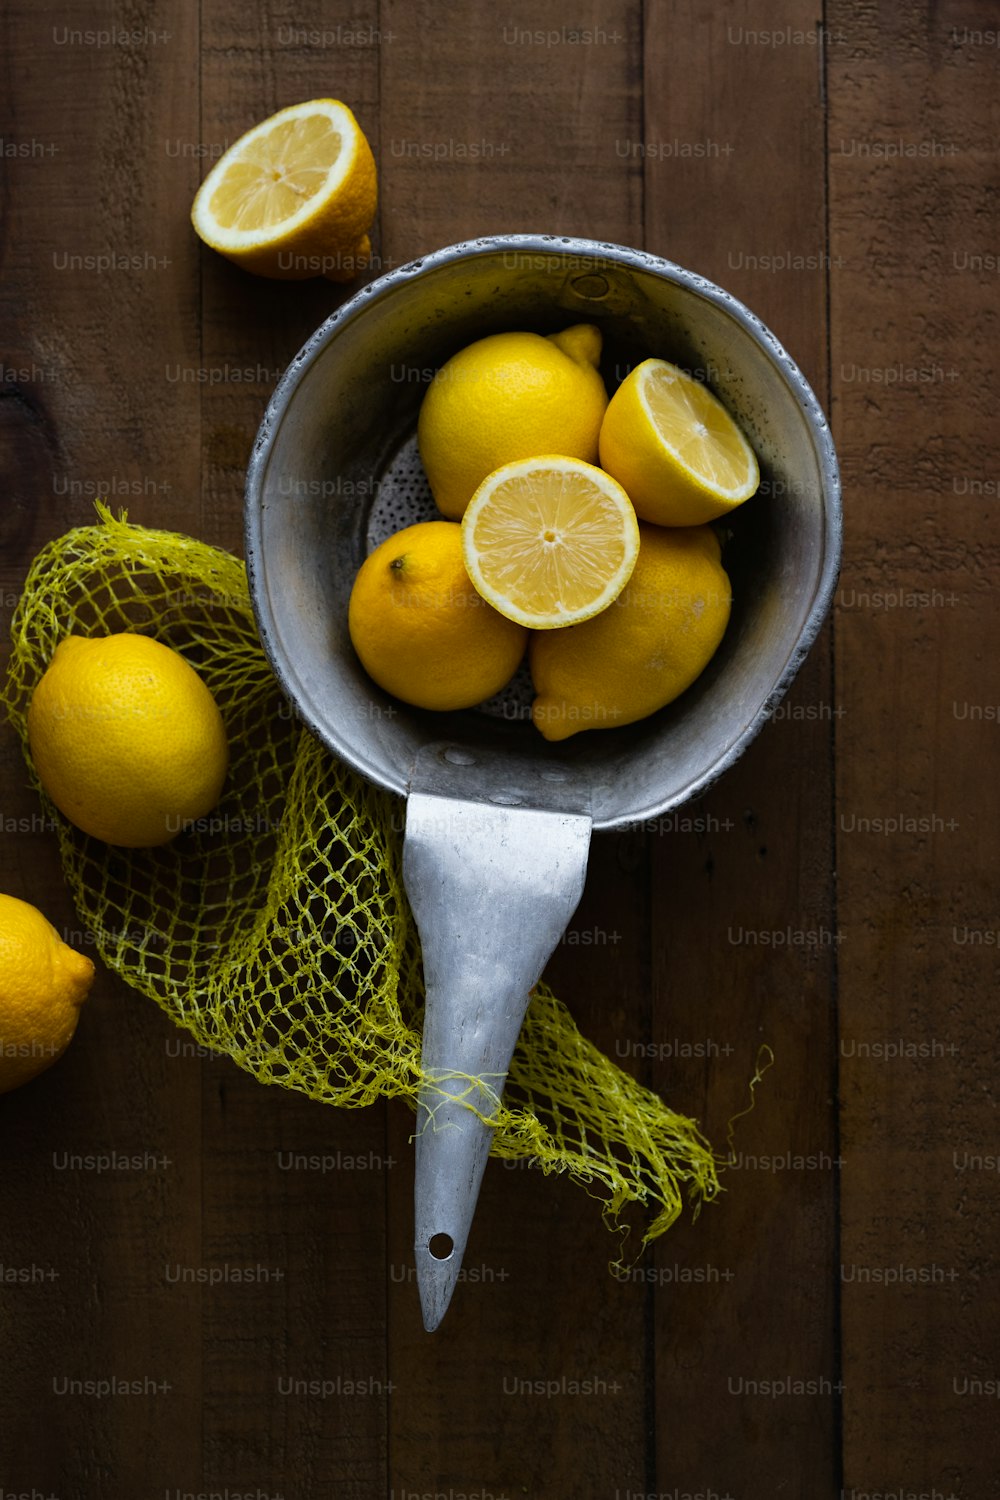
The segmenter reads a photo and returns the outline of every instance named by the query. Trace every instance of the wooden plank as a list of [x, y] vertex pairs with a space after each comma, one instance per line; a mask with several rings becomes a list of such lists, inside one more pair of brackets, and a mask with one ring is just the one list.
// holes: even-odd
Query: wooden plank
[[[266, 1089], [223, 1064], [207, 1064], [203, 1083], [205, 1262], [210, 1268], [259, 1263], [278, 1277], [264, 1287], [224, 1282], [205, 1295], [205, 1465], [200, 1490], [265, 1488], [269, 1494], [285, 1494], [292, 1477], [320, 1500], [363, 1500], [385, 1491], [387, 1423], [385, 1198], [390, 1180], [384, 1107], [358, 1112], [327, 1109], [277, 1088]], [[200, 144], [209, 156], [176, 161], [179, 200], [188, 204], [211, 158], [250, 125], [287, 104], [332, 94], [349, 104], [378, 153], [378, 5], [308, 3], [288, 13], [215, 1], [202, 6]], [[305, 339], [355, 288], [323, 280], [286, 283], [262, 281], [197, 245], [193, 251], [201, 284], [200, 390], [206, 537], [241, 552], [243, 473], [265, 404], [278, 377]]]
[[956, 15], [910, 3], [872, 11], [836, 4], [831, 19], [850, 35], [850, 48], [830, 54], [830, 171], [834, 244], [844, 259], [831, 278], [833, 415], [843, 461], [848, 528], [837, 631], [837, 676], [854, 687], [839, 738], [837, 837], [842, 916], [851, 937], [840, 957], [844, 1155], [858, 1167], [844, 1175], [842, 1260], [845, 1354], [845, 1485], [983, 1496], [995, 1493], [998, 1458], [994, 1393], [1000, 1317], [995, 1289], [998, 1211], [993, 1061], [1000, 1041], [995, 1002], [997, 780], [995, 773], [995, 688], [998, 447], [992, 391], [997, 232], [995, 9], [981, 0]]
[[9, 210], [5, 215], [4, 368], [27, 373], [26, 380], [3, 381], [6, 395], [15, 395], [26, 422], [42, 426], [51, 458], [23, 470], [13, 499], [35, 515], [34, 541], [93, 516], [93, 499], [102, 495], [128, 507], [133, 520], [156, 523], [168, 509], [177, 524], [198, 530], [197, 393], [183, 388], [165, 405], [162, 378], [141, 329], [158, 328], [157, 355], [169, 364], [191, 362], [196, 348], [196, 284], [189, 275], [187, 206], [162, 199], [167, 142], [187, 133], [197, 113], [197, 39], [188, 27], [147, 19], [133, 26], [111, 21], [101, 5], [81, 6], [69, 20], [60, 6], [7, 6], [9, 92], [3, 137], [30, 155], [4, 158]]
[[632, 0], [547, 5], [543, 11], [528, 0], [515, 0], [500, 10], [464, 2], [450, 5], [446, 19], [431, 0], [390, 0], [383, 8], [383, 96], [381, 137], [383, 253], [391, 266], [468, 236], [525, 231], [571, 233], [599, 239], [637, 239], [641, 210], [639, 173], [623, 171], [607, 141], [638, 127], [641, 8]]
[[[166, 212], [159, 196], [166, 140], [197, 114], [197, 39], [187, 29], [151, 19], [110, 22], [106, 7], [81, 5], [72, 13], [45, 3], [5, 7], [3, 136], [20, 154], [4, 157], [3, 392], [5, 475], [2, 554], [5, 628], [32, 555], [45, 540], [93, 517], [93, 499], [104, 493], [138, 519], [199, 530], [198, 400], [182, 390], [165, 406], [144, 330], [156, 328], [161, 359], [184, 361], [196, 340], [196, 285], [186, 267], [184, 214]], [[3, 1288], [4, 1346], [21, 1351], [0, 1382], [4, 1488], [72, 1495], [145, 1492], [150, 1473], [187, 1488], [199, 1474], [201, 1433], [200, 1289], [168, 1304], [161, 1285], [165, 1243], [186, 1261], [199, 1259], [200, 1224], [199, 1093], [196, 1081], [173, 1079], [164, 1044], [171, 1029], [155, 1009], [100, 969], [70, 1052], [49, 1074], [0, 1102], [4, 1131], [3, 1198], [0, 1258], [6, 1266], [43, 1268], [44, 1281]], [[38, 800], [28, 791], [19, 748], [8, 725], [0, 735], [4, 819], [2, 888], [36, 903], [70, 940], [93, 951], [94, 934], [82, 930], [59, 873], [53, 833], [37, 823]], [[112, 1378], [140, 1383], [140, 1394], [99, 1394]]]
[[[381, 27], [377, 2], [325, 4], [312, 0], [284, 16], [265, 5], [246, 7], [215, 0], [202, 8], [201, 113], [199, 128], [188, 133], [206, 156], [174, 161], [178, 202], [188, 206], [212, 159], [248, 128], [279, 108], [316, 97], [337, 96], [354, 111], [372, 146], [382, 179], [378, 106]], [[195, 373], [202, 401], [203, 447], [204, 538], [235, 551], [242, 551], [242, 499], [245, 468], [265, 405], [279, 376], [312, 331], [381, 267], [377, 226], [372, 271], [353, 284], [339, 284], [321, 277], [298, 282], [272, 281], [253, 276], [193, 241], [201, 288], [201, 349]]]
[[224, 1061], [204, 1062], [205, 1117], [211, 1135], [203, 1142], [205, 1223], [204, 1254], [195, 1273], [211, 1280], [204, 1294], [205, 1434], [204, 1490], [246, 1490], [258, 1486], [280, 1495], [292, 1474], [321, 1500], [370, 1495], [384, 1490], [386, 1413], [391, 1395], [386, 1371], [384, 1209], [387, 1182], [394, 1174], [384, 1140], [384, 1110], [334, 1111], [280, 1088], [265, 1088]]
[[[769, 726], [741, 762], [699, 803], [682, 810], [653, 845], [653, 1079], [676, 1105], [699, 1118], [717, 1150], [726, 1149], [727, 1121], [746, 1105], [746, 1086], [761, 1042], [773, 1046], [777, 1064], [760, 1089], [756, 1111], [736, 1126], [737, 1169], [724, 1174], [725, 1197], [662, 1240], [655, 1255], [657, 1483], [650, 1488], [737, 1496], [831, 1494], [837, 1474], [839, 1379], [835, 1338], [835, 1123], [832, 1097], [836, 1041], [830, 990], [837, 934], [832, 891], [830, 740], [834, 721], [828, 637], [819, 642], [788, 700], [789, 716]], [[646, 8], [644, 170], [646, 246], [708, 276], [739, 296], [774, 329], [824, 398], [825, 244], [823, 181], [822, 45], [817, 39], [813, 9], [803, 3], [784, 7], [782, 26], [813, 37], [779, 46], [761, 40], [759, 11], [735, 1], [710, 9], [690, 3]]]
[[[602, 1226], [598, 1206], [573, 1184], [493, 1160], [488, 1169], [464, 1264], [468, 1272], [440, 1329], [431, 1337], [422, 1330], [413, 1266], [412, 1116], [396, 1108], [390, 1114], [392, 1152], [406, 1167], [393, 1177], [389, 1209], [391, 1410], [389, 1476], [393, 1494], [472, 1493], [543, 1500], [578, 1492], [613, 1495], [617, 1486], [647, 1489], [647, 1385], [645, 1300], [608, 1275], [617, 1243]], [[428, 0], [383, 5], [382, 105], [382, 251], [393, 263], [476, 234], [533, 229], [638, 243], [641, 227], [637, 179], [606, 153], [604, 137], [636, 133], [639, 122], [639, 4], [533, 6], [521, 0], [497, 12], [467, 0], [449, 7], [446, 21]], [[570, 931], [608, 933], [608, 942], [562, 943], [549, 971], [586, 1034], [610, 1051], [618, 1028], [639, 1028], [647, 987], [648, 917], [642, 859], [634, 841], [596, 839], [584, 902]], [[591, 1380], [594, 1395], [537, 1396], [528, 1382]], [[569, 39], [590, 31], [590, 43]]]
[[[406, 5], [203, 8], [200, 39], [193, 18], [120, 23], [140, 40], [73, 39], [110, 26], [96, 6], [67, 16], [44, 3], [7, 6], [0, 424], [0, 625], [5, 633], [29, 559], [45, 539], [88, 519], [100, 489], [138, 518], [240, 548], [242, 469], [274, 376], [349, 287], [260, 283], [201, 249], [186, 222], [191, 195], [216, 148], [281, 103], [331, 92], [354, 107], [381, 160], [383, 224], [375, 270], [477, 232], [546, 228], [641, 244], [708, 273], [762, 314], [826, 396], [826, 284], [833, 316], [832, 415], [845, 477], [848, 541], [835, 628], [817, 647], [779, 718], [714, 792], [652, 839], [599, 838], [575, 931], [620, 932], [620, 942], [562, 945], [550, 972], [587, 1033], [723, 1142], [761, 1040], [778, 1058], [736, 1140], [742, 1156], [721, 1203], [675, 1228], [627, 1284], [608, 1279], [609, 1239], [580, 1189], [493, 1162], [455, 1306], [433, 1340], [422, 1334], [412, 1267], [411, 1118], [399, 1107], [346, 1116], [256, 1084], [227, 1064], [190, 1055], [164, 1016], [101, 972], [71, 1051], [48, 1076], [0, 1102], [4, 1131], [0, 1264], [28, 1274], [0, 1292], [0, 1331], [18, 1359], [0, 1385], [2, 1488], [67, 1496], [254, 1490], [287, 1495], [291, 1474], [317, 1496], [465, 1492], [547, 1499], [555, 1495], [917, 1493], [980, 1497], [995, 1492], [995, 1121], [992, 1097], [996, 779], [988, 774], [997, 712], [987, 680], [995, 618], [997, 453], [990, 403], [996, 256], [994, 16], [973, 0], [959, 22], [907, 0], [893, 12], [829, 7], [825, 38], [803, 4], [766, 23], [743, 4], [552, 8]], [[10, 728], [0, 732], [0, 887], [33, 901], [85, 946]], [[515, 1383], [564, 1376], [600, 1381], [597, 1400], [525, 1396]], [[141, 1398], [57, 1394], [63, 1379], [150, 1381]], [[147, 1170], [62, 1167], [63, 1153], [150, 1153]], [[836, 1066], [842, 1094], [843, 1243], [834, 1242]], [[812, 1379], [819, 1395], [770, 1400], [747, 1381]], [[829, 241], [823, 193], [822, 83], [828, 84]], [[370, 1166], [284, 1169], [287, 1153]], [[759, 937], [793, 928], [817, 941], [780, 947]], [[839, 1057], [830, 994], [836, 967], [842, 987]], [[840, 918], [829, 888], [836, 836]], [[837, 1299], [843, 1299], [843, 1363], [835, 1340]]]
[[[391, 1432], [391, 1480], [402, 1492], [478, 1488], [491, 1495], [555, 1497], [566, 1492], [574, 1473], [585, 1472], [597, 1493], [612, 1495], [618, 1485], [645, 1493], [648, 1465], [647, 1304], [641, 1288], [613, 1279], [609, 1266], [621, 1243], [602, 1226], [599, 1203], [565, 1178], [545, 1178], [524, 1163], [490, 1161], [459, 1284], [447, 1317], [432, 1337], [422, 1331], [413, 1265], [411, 1117], [392, 1116], [394, 1150], [406, 1170], [393, 1180], [390, 1210], [390, 1371], [394, 1386]], [[547, 972], [586, 1036], [613, 1056], [617, 1037], [640, 1029], [648, 995], [648, 909], [640, 883], [646, 860], [644, 839], [609, 836], [594, 842], [585, 896]]]
[[[103, 975], [89, 1012], [99, 1016], [101, 995], [110, 987], [131, 1022], [123, 1050], [121, 1015], [108, 1018], [104, 1051], [123, 1052], [129, 1071], [117, 1108], [133, 1116], [136, 1081], [146, 1082], [144, 1116], [156, 1105], [180, 1138], [167, 1152], [176, 1185], [169, 1212], [143, 1205], [143, 1233], [136, 1232], [137, 1196], [110, 1182], [89, 1193], [83, 1179], [71, 1202], [84, 1230], [85, 1264], [98, 1267], [98, 1286], [124, 1285], [130, 1297], [95, 1330], [99, 1301], [67, 1318], [50, 1295], [55, 1340], [77, 1327], [67, 1347], [106, 1362], [104, 1346], [170, 1366], [161, 1400], [145, 1402], [141, 1422], [124, 1401], [95, 1407], [94, 1400], [55, 1405], [63, 1440], [47, 1445], [44, 1471], [37, 1460], [37, 1432], [14, 1412], [5, 1430], [23, 1431], [23, 1447], [5, 1453], [13, 1481], [24, 1458], [24, 1480], [68, 1493], [72, 1482], [144, 1488], [154, 1465], [165, 1482], [194, 1493], [219, 1484], [245, 1489], [269, 1472], [278, 1478], [291, 1465], [315, 1478], [314, 1492], [368, 1495], [381, 1484], [385, 1396], [378, 1375], [384, 1360], [384, 1274], [378, 1249], [383, 1182], [378, 1170], [346, 1178], [332, 1197], [310, 1190], [309, 1174], [279, 1171], [275, 1131], [290, 1130], [290, 1151], [325, 1160], [377, 1161], [383, 1148], [381, 1112], [344, 1117], [260, 1088], [224, 1063], [172, 1060], [183, 1040], [151, 1007]], [[166, 460], [188, 466], [184, 483], [133, 481], [157, 500], [135, 518], [177, 527], [238, 548], [241, 534], [242, 471], [269, 388], [291, 354], [342, 293], [326, 284], [277, 288], [245, 276], [200, 249], [186, 221], [191, 196], [216, 140], [214, 119], [199, 132], [196, 68], [190, 55], [181, 67], [188, 98], [170, 78], [171, 109], [141, 126], [142, 170], [124, 173], [123, 193], [147, 180], [161, 223], [179, 228], [176, 277], [183, 290], [143, 302], [131, 285], [115, 323], [116, 293], [103, 309], [107, 340], [126, 346], [134, 367], [122, 378], [147, 430], [166, 429], [158, 442]], [[39, 541], [90, 512], [91, 493], [67, 482], [53, 505], [48, 533], [25, 507], [14, 512], [17, 580]], [[84, 393], [108, 423], [117, 387], [100, 362], [104, 347], [89, 322], [95, 304], [77, 289], [59, 312], [69, 332], [85, 318], [79, 344], [93, 350], [102, 374]], [[366, 1382], [372, 1398], [280, 1396], [279, 1382], [312, 1377], [316, 1325], [327, 1331], [326, 1383]], [[245, 113], [233, 133], [276, 106], [263, 88], [235, 74], [209, 46], [205, 70]], [[299, 98], [330, 91], [293, 38], [279, 55], [275, 86]], [[50, 885], [57, 865], [50, 839], [37, 839], [19, 866], [20, 894]], [[30, 406], [17, 431], [19, 452], [40, 450], [35, 465], [50, 488], [46, 433]], [[38, 1310], [23, 1298], [14, 1329], [19, 1342], [37, 1349], [44, 1377], [55, 1356], [37, 1334]], [[58, 441], [64, 448], [92, 440], [76, 388], [70, 388]], [[352, 103], [375, 74], [368, 55], [353, 74], [339, 70]], [[205, 408], [205, 513], [200, 523], [200, 429]], [[153, 349], [135, 339], [128, 318], [158, 330]], [[6, 785], [16, 784], [18, 750], [4, 742]], [[32, 1237], [39, 1265], [61, 1223]], [[49, 219], [25, 229], [26, 240], [64, 232]], [[204, 335], [197, 317], [200, 276], [206, 277]], [[257, 1283], [236, 1280], [247, 1264], [264, 1268]], [[119, 429], [105, 440], [108, 454], [127, 448]], [[200, 1238], [202, 1190], [210, 1204], [204, 1246]], [[39, 1165], [25, 1152], [22, 1175], [30, 1184]], [[6, 358], [7, 368], [31, 361], [16, 346]], [[28, 1091], [5, 1105], [10, 1115], [31, 1102]], [[75, 1135], [88, 1113], [73, 1095]], [[69, 1126], [56, 1115], [49, 1126], [61, 1143]], [[133, 1337], [136, 1304], [141, 1307], [145, 1338]], [[91, 89], [86, 102], [99, 118], [100, 90]], [[31, 811], [26, 796], [10, 810], [17, 818]], [[220, 270], [225, 296], [214, 296], [211, 280]], [[201, 1386], [203, 1340], [209, 1351], [205, 1388]], [[161, 314], [164, 305], [181, 310], [177, 323]], [[151, 1048], [155, 1071], [144, 1064], [142, 1050]], [[220, 1286], [205, 1283], [221, 1271], [229, 1278]], [[364, 1339], [372, 1349], [354, 1369]], [[43, 319], [25, 328], [46, 335]], [[32, 1225], [28, 1191], [23, 1224]], [[127, 1268], [113, 1274], [105, 1256]]]

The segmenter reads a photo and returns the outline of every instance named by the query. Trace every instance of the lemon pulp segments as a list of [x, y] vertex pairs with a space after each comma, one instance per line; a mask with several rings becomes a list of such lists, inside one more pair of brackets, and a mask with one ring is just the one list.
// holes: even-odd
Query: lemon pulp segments
[[338, 100], [317, 99], [283, 109], [242, 135], [213, 166], [196, 194], [191, 213], [193, 227], [204, 242], [252, 272], [280, 279], [300, 279], [322, 273], [333, 280], [348, 280], [365, 262], [371, 248], [368, 233], [374, 219], [377, 196], [376, 168], [369, 145], [351, 110]]
[[665, 361], [651, 360], [646, 363], [640, 382], [640, 395], [665, 444], [672, 450], [681, 464], [701, 479], [723, 499], [744, 499], [751, 476], [756, 489], [756, 464], [748, 444], [723, 406], [700, 382]]
[[552, 629], [587, 619], [610, 605], [629, 580], [638, 554], [639, 536], [634, 510], [622, 487], [594, 466], [557, 455], [508, 463], [485, 480], [471, 502], [462, 524], [465, 564], [474, 585], [487, 601], [509, 618], [534, 629]]
[[640, 518], [664, 526], [688, 526], [702, 524], [728, 512], [754, 494], [760, 480], [755, 452], [727, 411], [710, 390], [680, 368], [660, 359], [648, 359], [631, 371], [610, 400], [601, 428], [599, 443], [601, 465], [624, 486]]
[[292, 218], [329, 183], [333, 166], [343, 164], [344, 139], [327, 115], [313, 114], [283, 121], [264, 133], [252, 132], [245, 146], [219, 181], [209, 200], [209, 210], [218, 224], [227, 229], [267, 229]]

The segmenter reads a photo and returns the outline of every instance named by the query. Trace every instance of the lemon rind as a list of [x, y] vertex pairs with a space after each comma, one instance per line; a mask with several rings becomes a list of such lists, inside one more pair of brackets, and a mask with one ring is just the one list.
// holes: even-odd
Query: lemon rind
[[[462, 520], [463, 556], [467, 572], [478, 593], [509, 620], [533, 630], [551, 630], [564, 628], [595, 617], [613, 604], [626, 586], [638, 560], [640, 540], [638, 521], [624, 488], [606, 472], [581, 460], [571, 462], [557, 455], [544, 455], [515, 461], [503, 466], [483, 481], [470, 501]], [[592, 471], [596, 477], [593, 482], [610, 495], [612, 486], [623, 494], [631, 514], [631, 525], [627, 529], [632, 544], [619, 572], [612, 577], [600, 595], [585, 606], [554, 618], [549, 614], [534, 614], [521, 608], [486, 580], [479, 565], [479, 553], [470, 545], [476, 519], [489, 499], [501, 474], [504, 479], [544, 466], [572, 472], [579, 467]]]
[[[278, 111], [240, 136], [214, 165], [198, 190], [192, 206], [191, 219], [200, 236], [213, 248], [229, 250], [267, 248], [299, 230], [316, 216], [347, 179], [357, 157], [361, 132], [356, 120], [346, 106], [334, 100], [314, 100]], [[306, 117], [312, 114], [325, 114], [336, 126], [344, 144], [335, 163], [330, 167], [323, 185], [307, 199], [297, 212], [267, 229], [232, 229], [221, 225], [210, 212], [209, 205], [215, 192], [232, 164], [243, 158], [254, 141], [270, 133], [279, 121]]]
[[[637, 396], [657, 442], [694, 486], [711, 497], [734, 505], [742, 503], [755, 493], [760, 483], [758, 462], [754, 450], [734, 419], [711, 390], [686, 372], [664, 360], [648, 359], [635, 370]], [[724, 413], [731, 425], [739, 446], [747, 458], [748, 479], [743, 485], [728, 488], [714, 482], [688, 464], [680, 453], [663, 433], [646, 397], [646, 373], [654, 366], [670, 368], [684, 382], [698, 386], [699, 390]]]

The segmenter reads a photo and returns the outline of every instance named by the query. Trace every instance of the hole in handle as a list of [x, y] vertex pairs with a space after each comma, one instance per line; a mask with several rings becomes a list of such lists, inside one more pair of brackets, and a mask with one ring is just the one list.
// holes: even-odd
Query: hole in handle
[[451, 1256], [454, 1249], [454, 1243], [451, 1237], [445, 1233], [437, 1233], [431, 1237], [428, 1243], [428, 1250], [432, 1257], [440, 1261], [447, 1261]]

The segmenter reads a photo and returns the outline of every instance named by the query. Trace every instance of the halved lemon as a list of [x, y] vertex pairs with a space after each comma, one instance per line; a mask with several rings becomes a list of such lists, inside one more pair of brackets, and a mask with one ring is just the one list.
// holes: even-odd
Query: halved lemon
[[240, 137], [212, 168], [194, 199], [190, 219], [203, 242], [252, 272], [277, 279], [300, 279], [320, 275], [339, 281], [349, 280], [365, 266], [371, 247], [368, 232], [374, 219], [377, 197], [375, 162], [367, 140], [351, 110], [338, 100], [318, 99], [284, 108]]
[[640, 518], [664, 526], [688, 526], [701, 524], [728, 512], [751, 497], [759, 486], [759, 468], [753, 449], [727, 410], [707, 387], [676, 366], [661, 359], [647, 359], [628, 375], [609, 402], [600, 433], [599, 446], [601, 466], [624, 486]]
[[532, 629], [543, 630], [571, 625], [596, 615], [613, 603], [628, 581], [638, 557], [639, 533], [635, 512], [624, 489], [598, 467], [556, 454], [511, 462], [489, 474], [476, 491], [461, 522], [465, 567], [477, 591], [504, 616]]

